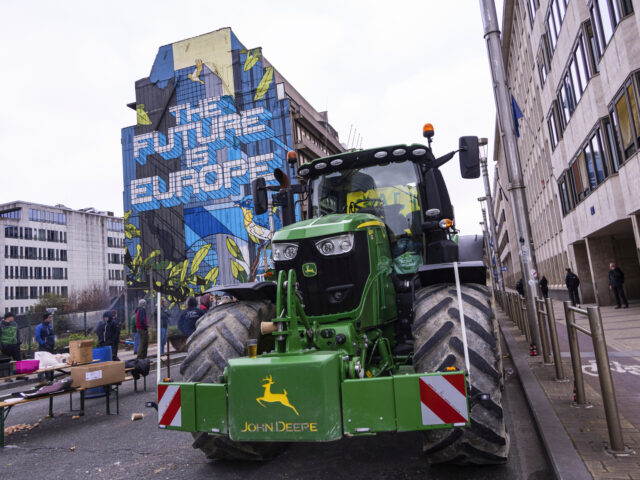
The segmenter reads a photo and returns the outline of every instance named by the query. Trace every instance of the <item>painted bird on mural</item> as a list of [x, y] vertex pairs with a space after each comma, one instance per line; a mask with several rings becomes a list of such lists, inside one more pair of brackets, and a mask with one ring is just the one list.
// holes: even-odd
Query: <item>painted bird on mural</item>
[[262, 242], [271, 240], [272, 233], [269, 229], [269, 224], [268, 215], [264, 214], [259, 216], [254, 216], [252, 199], [249, 195], [239, 202], [235, 202], [234, 205], [238, 206], [242, 209], [244, 220], [244, 226], [251, 241], [257, 244], [261, 244]]
[[196, 61], [196, 65], [195, 69], [192, 73], [188, 74], [188, 78], [195, 82], [199, 82], [204, 85], [205, 82], [201, 79], [199, 78], [201, 73], [203, 69], [203, 64], [202, 60], [198, 59]]

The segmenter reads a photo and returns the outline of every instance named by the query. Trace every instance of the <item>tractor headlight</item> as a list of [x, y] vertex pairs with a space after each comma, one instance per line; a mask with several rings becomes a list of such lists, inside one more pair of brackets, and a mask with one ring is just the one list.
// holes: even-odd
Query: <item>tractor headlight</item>
[[291, 260], [296, 257], [298, 249], [298, 245], [293, 243], [272, 243], [272, 255], [274, 261], [282, 261]]
[[315, 242], [316, 247], [321, 254], [327, 256], [343, 254], [352, 250], [354, 242], [353, 241], [353, 232], [348, 234], [345, 234], [327, 238]]

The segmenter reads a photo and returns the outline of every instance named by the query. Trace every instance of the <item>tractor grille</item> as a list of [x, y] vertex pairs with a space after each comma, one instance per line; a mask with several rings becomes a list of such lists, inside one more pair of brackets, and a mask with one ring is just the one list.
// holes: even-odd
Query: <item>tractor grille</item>
[[[315, 242], [327, 237], [319, 237], [297, 241], [299, 245], [297, 256], [293, 260], [276, 262], [276, 271], [295, 269], [305, 305], [305, 314], [313, 316], [344, 312], [352, 310], [359, 305], [366, 282], [369, 276], [369, 254], [367, 244], [366, 231], [354, 233], [354, 246], [351, 251], [345, 254], [330, 256], [324, 256], [316, 249]], [[310, 277], [304, 277], [302, 273], [302, 265], [310, 262], [316, 263], [317, 269], [317, 275]]]

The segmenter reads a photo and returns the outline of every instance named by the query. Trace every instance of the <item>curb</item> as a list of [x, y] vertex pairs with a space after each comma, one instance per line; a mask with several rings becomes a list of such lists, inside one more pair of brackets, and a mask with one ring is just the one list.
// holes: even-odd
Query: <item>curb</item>
[[588, 470], [555, 412], [549, 400], [529, 366], [526, 359], [529, 355], [525, 348], [519, 346], [505, 324], [504, 314], [500, 312], [498, 319], [500, 328], [512, 361], [515, 367], [527, 401], [535, 422], [546, 452], [557, 479], [564, 480], [583, 480], [587, 478], [593, 478]]

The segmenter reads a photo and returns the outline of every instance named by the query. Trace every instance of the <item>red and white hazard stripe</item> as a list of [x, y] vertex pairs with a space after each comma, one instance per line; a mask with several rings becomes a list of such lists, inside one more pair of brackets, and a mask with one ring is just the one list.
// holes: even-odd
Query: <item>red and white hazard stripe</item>
[[467, 402], [465, 391], [465, 378], [463, 373], [458, 375], [436, 375], [420, 377], [419, 379], [422, 416], [423, 425], [458, 424], [467, 423], [469, 419], [468, 415]]
[[180, 386], [172, 385], [158, 385], [158, 420], [161, 427], [171, 426], [174, 427], [181, 427], [181, 399]]

